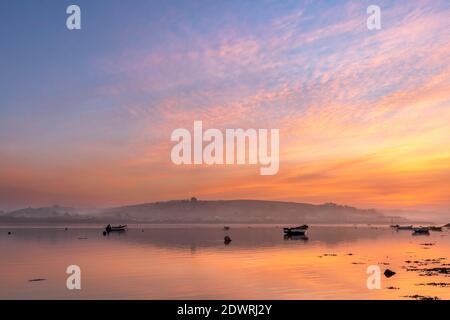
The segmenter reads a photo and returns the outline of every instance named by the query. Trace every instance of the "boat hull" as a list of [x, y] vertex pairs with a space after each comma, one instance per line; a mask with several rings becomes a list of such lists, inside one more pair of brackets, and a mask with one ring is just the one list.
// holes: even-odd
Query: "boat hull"
[[118, 226], [110, 226], [106, 228], [106, 230], [108, 233], [111, 232], [122, 232], [126, 231], [127, 227], [127, 225], [122, 225]]
[[290, 228], [288, 227], [283, 228], [283, 229], [285, 236], [304, 236], [306, 232], [309, 227], [308, 225], [303, 225], [299, 226]]
[[287, 235], [304, 235], [306, 233], [307, 229], [305, 228], [284, 228], [284, 233]]

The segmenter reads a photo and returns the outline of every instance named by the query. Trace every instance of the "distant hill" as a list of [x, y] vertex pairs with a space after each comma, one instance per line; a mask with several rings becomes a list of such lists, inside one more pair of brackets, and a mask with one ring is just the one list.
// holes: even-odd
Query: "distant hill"
[[[409, 220], [419, 222], [426, 224], [444, 224], [448, 222], [450, 218], [450, 213], [444, 210], [431, 210], [397, 209], [380, 209], [377, 211], [385, 215], [391, 216], [395, 216], [407, 218]], [[395, 224], [398, 222], [394, 220]]]
[[9, 212], [0, 212], [0, 222], [38, 222], [47, 221], [51, 222], [84, 221], [89, 221], [94, 220], [99, 210], [93, 209], [82, 209], [70, 207], [66, 207], [55, 205], [54, 206], [37, 208], [25, 208]]
[[39, 208], [25, 208], [17, 210], [4, 214], [9, 217], [22, 218], [49, 218], [61, 216], [69, 217], [73, 215], [77, 215], [78, 211], [77, 209], [55, 205], [55, 206]]
[[201, 201], [193, 198], [189, 200], [175, 200], [103, 209], [83, 210], [56, 206], [41, 208], [30, 208], [13, 211], [0, 216], [0, 221], [26, 221], [85, 222], [158, 223], [300, 223], [389, 223], [393, 218], [397, 222], [404, 222], [405, 218], [386, 216], [372, 209], [360, 209], [348, 206], [329, 203], [318, 205], [290, 202], [251, 200], [235, 200]]

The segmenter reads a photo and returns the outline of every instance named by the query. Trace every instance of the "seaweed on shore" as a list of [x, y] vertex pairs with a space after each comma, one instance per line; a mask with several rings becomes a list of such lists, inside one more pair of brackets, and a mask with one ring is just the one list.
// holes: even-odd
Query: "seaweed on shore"
[[424, 283], [416, 284], [416, 286], [432, 286], [445, 287], [449, 287], [450, 285], [450, 283], [440, 282], [441, 283], [432, 282], [430, 283]]
[[423, 272], [419, 275], [424, 276], [432, 276], [444, 274], [445, 275], [450, 275], [450, 267], [437, 267], [433, 268], [429, 268], [417, 269], [421, 272]]
[[[450, 268], [448, 267], [449, 263], [442, 263], [447, 259], [442, 257], [440, 258], [431, 259], [415, 260], [414, 261], [408, 260], [404, 262], [408, 265], [401, 267], [407, 271], [420, 272], [419, 276], [427, 276], [446, 275], [450, 274]], [[438, 266], [431, 266], [433, 265], [440, 265]]]
[[435, 296], [435, 297], [428, 296], [424, 296], [416, 294], [417, 295], [404, 296], [402, 297], [411, 298], [417, 300], [440, 300], [440, 298]]

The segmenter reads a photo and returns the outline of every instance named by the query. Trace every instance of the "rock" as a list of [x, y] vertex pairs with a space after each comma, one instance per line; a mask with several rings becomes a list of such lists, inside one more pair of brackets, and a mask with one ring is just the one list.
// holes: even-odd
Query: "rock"
[[397, 273], [389, 269], [386, 269], [384, 273], [385, 277], [389, 278], [395, 275]]

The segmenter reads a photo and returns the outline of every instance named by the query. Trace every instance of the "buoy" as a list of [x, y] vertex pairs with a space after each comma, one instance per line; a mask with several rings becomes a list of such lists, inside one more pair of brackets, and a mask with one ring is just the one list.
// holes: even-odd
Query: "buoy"
[[103, 236], [106, 236], [107, 234], [107, 232], [105, 231], [103, 231]]
[[11, 235], [11, 232], [8, 232], [8, 235]]
[[224, 241], [225, 244], [229, 244], [232, 240], [229, 236], [225, 236]]

